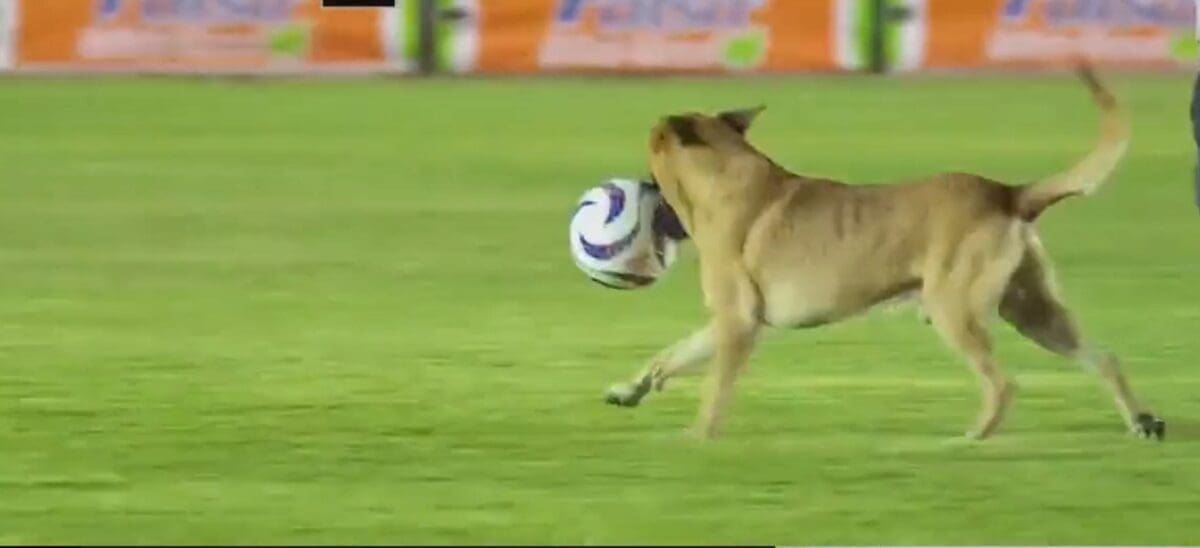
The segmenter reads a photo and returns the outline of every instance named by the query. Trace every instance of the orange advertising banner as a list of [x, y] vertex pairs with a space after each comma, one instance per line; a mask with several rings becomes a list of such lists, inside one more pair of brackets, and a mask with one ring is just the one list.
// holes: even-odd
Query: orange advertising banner
[[1032, 68], [1061, 66], [1082, 55], [1104, 65], [1138, 68], [1174, 67], [1193, 63], [1197, 53], [1194, 9], [1195, 0], [925, 0], [928, 20], [924, 24], [927, 30], [923, 66], [934, 68], [969, 68], [993, 66], [999, 67]]
[[737, 71], [760, 72], [835, 70], [835, 0], [499, 0], [477, 2], [471, 32], [476, 34], [477, 47], [474, 62], [467, 70], [488, 73], [578, 72], [720, 72]]
[[[870, 65], [874, 2], [867, 0], [434, 0], [444, 19], [438, 26], [434, 53], [439, 69], [471, 73], [668, 72], [763, 73], [862, 70]], [[0, 0], [0, 70], [241, 72], [402, 71], [417, 66], [419, 19], [415, 0], [398, 0], [396, 8], [326, 9], [319, 0]], [[1058, 67], [1083, 54], [1100, 64], [1134, 67], [1175, 67], [1192, 65], [1196, 57], [1195, 0], [886, 0], [883, 53], [894, 70]]]
[[383, 70], [389, 67], [388, 40], [394, 32], [384, 14], [391, 10], [367, 9], [322, 9], [319, 0], [16, 0], [20, 16], [15, 41], [13, 67], [18, 70], [231, 71]]

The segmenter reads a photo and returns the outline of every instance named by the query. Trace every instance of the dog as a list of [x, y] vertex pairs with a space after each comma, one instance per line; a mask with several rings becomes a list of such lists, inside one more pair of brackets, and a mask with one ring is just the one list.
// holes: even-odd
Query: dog
[[698, 253], [702, 292], [709, 317], [707, 325], [657, 354], [632, 380], [609, 388], [605, 399], [612, 404], [633, 408], [653, 389], [661, 390], [670, 378], [699, 372], [711, 359], [692, 433], [704, 440], [720, 434], [738, 375], [745, 367], [764, 328], [811, 328], [837, 322], [899, 299], [917, 300], [925, 317], [950, 348], [961, 354], [976, 372], [983, 395], [978, 417], [966, 436], [981, 441], [997, 431], [1018, 387], [994, 358], [988, 327], [996, 313], [1039, 347], [1078, 362], [1097, 373], [1110, 390], [1128, 430], [1143, 437], [1163, 439], [1165, 422], [1139, 404], [1114, 355], [1085, 340], [1059, 294], [1048, 254], [1040, 242], [1035, 222], [1049, 207], [1069, 197], [1094, 193], [1126, 154], [1130, 137], [1119, 103], [1084, 61], [1076, 69], [1101, 113], [1100, 141], [1071, 169], [1025, 186], [1010, 185], [968, 172], [943, 173], [917, 181], [887, 185], [855, 185], [792, 173], [750, 144], [745, 136], [764, 106], [708, 115], [694, 112], [663, 117], [651, 129], [648, 147], [652, 180]]

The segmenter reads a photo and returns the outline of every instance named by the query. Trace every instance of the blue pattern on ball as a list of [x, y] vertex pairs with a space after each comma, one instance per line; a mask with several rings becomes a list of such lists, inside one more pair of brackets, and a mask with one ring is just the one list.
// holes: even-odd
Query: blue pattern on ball
[[588, 241], [580, 234], [579, 241], [583, 251], [591, 257], [600, 260], [609, 260], [626, 250], [632, 243], [638, 234], [640, 227], [635, 225], [634, 229], [626, 236], [615, 242], [608, 244], [594, 244]]
[[605, 220], [605, 225], [609, 224], [619, 216], [623, 211], [625, 206], [626, 198], [624, 191], [619, 187], [612, 183], [606, 183], [602, 188], [607, 192], [609, 197], [610, 207]]
[[[615, 242], [607, 244], [596, 244], [588, 241], [583, 235], [579, 235], [579, 242], [584, 252], [589, 256], [598, 260], [610, 260], [624, 251], [632, 244], [640, 230], [640, 221], [628, 235]], [[612, 183], [606, 183], [602, 187], [609, 197], [609, 210], [606, 215], [604, 224], [609, 224], [619, 216], [625, 208], [626, 198], [624, 190]], [[587, 206], [596, 205], [594, 201], [588, 200], [581, 203], [575, 212], [577, 212]]]

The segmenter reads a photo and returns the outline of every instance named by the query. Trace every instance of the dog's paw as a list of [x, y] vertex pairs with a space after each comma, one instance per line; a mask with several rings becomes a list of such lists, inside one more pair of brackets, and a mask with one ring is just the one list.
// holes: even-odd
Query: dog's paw
[[630, 389], [630, 387], [625, 385], [614, 385], [607, 390], [605, 394], [605, 401], [607, 404], [625, 407], [634, 407], [639, 404], [639, 400]]
[[1133, 430], [1135, 434], [1144, 439], [1149, 439], [1152, 437], [1160, 441], [1164, 440], [1165, 434], [1165, 421], [1162, 419], [1150, 413], [1138, 413], [1133, 426]]
[[614, 385], [607, 390], [605, 397], [605, 402], [609, 404], [624, 407], [636, 407], [644, 396], [650, 391], [651, 385], [651, 377], [647, 377], [637, 383], [622, 384]]

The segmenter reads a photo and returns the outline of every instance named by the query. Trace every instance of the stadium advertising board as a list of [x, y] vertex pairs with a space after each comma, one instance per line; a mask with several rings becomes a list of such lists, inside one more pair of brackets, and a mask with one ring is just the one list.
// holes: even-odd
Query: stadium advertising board
[[[863, 0], [435, 0], [439, 13], [434, 54], [438, 70], [466, 73], [647, 72], [717, 72], [750, 73], [863, 70], [871, 63], [876, 3]], [[398, 1], [393, 8], [321, 8], [322, 0], [0, 0], [0, 69], [25, 70], [155, 72], [348, 72], [409, 71], [417, 66], [420, 19], [415, 1]], [[1061, 66], [1082, 53], [1100, 64], [1150, 68], [1186, 66], [1196, 59], [1195, 0], [886, 0], [883, 53], [893, 70], [996, 67], [1035, 68]]]
[[317, 0], [13, 0], [21, 12], [14, 64], [16, 69], [156, 71], [240, 71], [253, 72], [329, 70], [377, 70], [389, 68], [391, 58], [389, 45], [398, 31], [382, 9], [323, 9]]
[[1194, 0], [925, 0], [927, 20], [920, 23], [928, 29], [922, 66], [947, 68], [996, 66], [1022, 68], [1056, 67], [1068, 63], [1074, 56], [1085, 55], [1102, 65], [1155, 68], [1187, 65], [1195, 59]]
[[[475, 70], [479, 47], [480, 4], [490, 4], [492, 0], [436, 0], [435, 5], [442, 15], [438, 20], [434, 48], [434, 63], [438, 71], [457, 72], [469, 72]], [[397, 23], [397, 33], [393, 35], [393, 40], [400, 49], [399, 58], [403, 68], [410, 70], [416, 67], [420, 54], [420, 11], [415, 1], [399, 1], [394, 10], [386, 10], [382, 16], [393, 18]]]
[[562, 72], [630, 72], [649, 71], [712, 72], [741, 71], [764, 72], [837, 69], [834, 50], [834, 0], [791, 1], [787, 0], [529, 0], [518, 2], [477, 2], [475, 12], [466, 17], [472, 23], [460, 26], [456, 32], [476, 34], [473, 62], [458, 64], [461, 70], [500, 73]]

